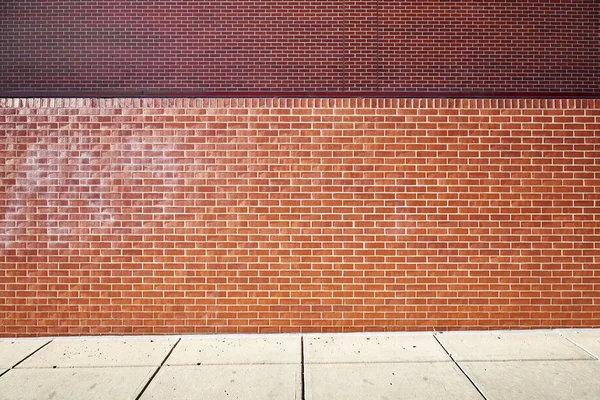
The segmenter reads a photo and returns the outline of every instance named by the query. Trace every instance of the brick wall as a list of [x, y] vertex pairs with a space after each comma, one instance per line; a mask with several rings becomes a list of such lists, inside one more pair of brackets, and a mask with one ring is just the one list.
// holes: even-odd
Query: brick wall
[[158, 91], [171, 93], [217, 91], [277, 91], [308, 92], [383, 91], [436, 92], [523, 91], [597, 93], [600, 89], [600, 2], [596, 0], [538, 0], [520, 1], [498, 0], [407, 0], [325, 1], [191, 0], [169, 1], [97, 0], [3, 0], [0, 7], [0, 92], [54, 93], [96, 91]]
[[600, 100], [271, 99], [1, 99], [0, 114], [0, 336], [121, 333], [377, 331], [599, 326], [600, 316]]

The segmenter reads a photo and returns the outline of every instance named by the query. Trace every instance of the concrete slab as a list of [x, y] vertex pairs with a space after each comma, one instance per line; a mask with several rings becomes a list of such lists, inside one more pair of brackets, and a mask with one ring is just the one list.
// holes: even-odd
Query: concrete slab
[[501, 400], [514, 400], [518, 399], [539, 400], [562, 400], [566, 399], [589, 400], [596, 400], [600, 398], [600, 363], [596, 360], [556, 360], [554, 361], [515, 361], [493, 362], [460, 362], [461, 366], [488, 399]]
[[156, 367], [117, 367], [113, 368], [83, 368], [61, 369], [12, 369], [0, 378], [0, 400], [79, 400], [83, 399], [90, 400], [134, 400], [155, 371]]
[[338, 399], [343, 400], [366, 399], [424, 399], [466, 400], [473, 399], [482, 400], [481, 396], [476, 389], [453, 362], [437, 362], [433, 363], [387, 363], [365, 364], [314, 364], [305, 366], [306, 400]]
[[433, 336], [433, 334], [409, 335], [392, 335], [375, 334], [371, 335], [313, 335], [304, 337], [305, 364], [324, 363], [358, 363], [381, 362], [417, 362], [450, 361], [449, 357]]
[[247, 364], [289, 364], [301, 362], [301, 341], [300, 336], [272, 336], [268, 335], [254, 336], [219, 335], [215, 336], [183, 337], [167, 361], [165, 365], [196, 365]]
[[160, 365], [176, 342], [176, 337], [150, 337], [146, 338], [129, 338], [57, 339], [20, 364], [17, 368], [51, 368], [55, 366], [59, 368], [76, 367], [138, 366], [156, 366]]
[[593, 355], [598, 359], [600, 359], [600, 329], [595, 331], [581, 331], [565, 332], [561, 332], [562, 335]]
[[262, 365], [212, 365], [190, 366], [164, 366], [152, 381], [141, 398], [143, 400], [162, 399], [181, 400], [201, 399], [222, 400], [240, 399], [249, 400], [261, 400], [265, 399], [279, 400], [301, 399], [301, 389], [302, 381], [300, 365], [292, 364], [275, 365], [271, 364]]
[[591, 359], [591, 356], [558, 334], [549, 332], [504, 332], [500, 333], [494, 332], [487, 333], [453, 333], [435, 334], [441, 343], [456, 361], [489, 361], [512, 360], [558, 360]]
[[16, 364], [47, 343], [49, 340], [9, 339], [0, 339], [0, 368], [11, 368]]

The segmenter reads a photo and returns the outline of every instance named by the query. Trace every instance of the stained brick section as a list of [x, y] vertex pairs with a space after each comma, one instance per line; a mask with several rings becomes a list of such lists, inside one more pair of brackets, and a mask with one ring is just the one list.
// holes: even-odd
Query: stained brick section
[[50, 0], [0, 1], [0, 90], [6, 91], [129, 90], [158, 90], [171, 92], [234, 91], [289, 91], [293, 92], [366, 90], [405, 91], [487, 91], [598, 92], [600, 88], [600, 2], [593, 0], [542, 1], [474, 0], [452, 1], [445, 0], [409, 1], [384, 0], [272, 1], [243, 0], [175, 1], [90, 0], [82, 1]]
[[0, 105], [0, 336], [27, 335], [134, 333], [340, 331], [555, 327], [590, 327], [600, 325], [600, 100], [547, 100], [168, 99], [2, 99]]

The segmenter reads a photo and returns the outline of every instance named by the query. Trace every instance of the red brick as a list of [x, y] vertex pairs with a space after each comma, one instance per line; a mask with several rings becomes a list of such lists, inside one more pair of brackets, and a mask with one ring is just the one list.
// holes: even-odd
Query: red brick
[[[594, 174], [600, 153], [594, 127], [562, 126], [560, 131], [543, 118], [588, 118], [599, 110], [597, 100], [305, 99], [0, 99], [0, 187], [0, 336], [160, 333], [385, 331], [445, 329], [477, 329], [598, 326], [600, 315], [594, 307], [600, 304], [597, 223], [600, 213], [594, 202], [600, 183]], [[162, 124], [131, 130], [129, 120], [113, 116], [144, 115], [146, 125], [184, 115], [200, 124], [213, 123], [223, 132], [193, 126], [172, 129]], [[313, 129], [283, 127], [276, 114], [291, 120], [310, 115]], [[498, 129], [481, 116], [503, 115], [499, 124], [520, 124], [518, 132]], [[376, 116], [386, 119], [386, 124], [346, 123], [348, 116], [364, 122]], [[59, 116], [68, 129], [49, 124], [44, 117]], [[479, 116], [455, 119], [449, 132], [445, 115]], [[408, 127], [403, 116], [423, 117]], [[252, 115], [252, 121], [229, 118]]]

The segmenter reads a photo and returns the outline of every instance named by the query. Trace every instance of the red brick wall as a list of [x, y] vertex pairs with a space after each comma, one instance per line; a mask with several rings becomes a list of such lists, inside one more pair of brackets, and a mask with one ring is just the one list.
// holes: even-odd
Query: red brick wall
[[596, 0], [539, 0], [519, 1], [497, 0], [441, 0], [293, 1], [219, 0], [202, 1], [64, 0], [3, 0], [0, 6], [0, 92], [23, 91], [46, 92], [120, 90], [139, 92], [146, 90], [173, 92], [232, 91], [290, 91], [294, 92], [367, 90], [372, 91], [489, 91], [598, 92], [600, 88], [600, 2]]
[[0, 336], [108, 333], [259, 332], [465, 329], [551, 327], [587, 327], [600, 325], [600, 100], [252, 99], [2, 99], [0, 109]]

